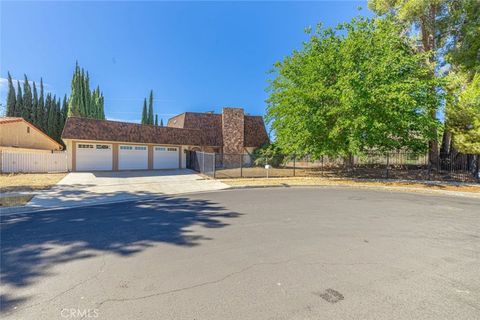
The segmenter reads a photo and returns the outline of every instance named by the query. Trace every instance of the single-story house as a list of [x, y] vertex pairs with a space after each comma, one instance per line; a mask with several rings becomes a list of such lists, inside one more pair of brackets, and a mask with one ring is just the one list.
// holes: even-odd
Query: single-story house
[[123, 122], [73, 117], [67, 118], [62, 135], [62, 139], [67, 147], [69, 171], [118, 170], [173, 169], [186, 168], [186, 151], [190, 150], [221, 153], [226, 154], [238, 154], [249, 153], [269, 141], [262, 116], [245, 115], [242, 108], [223, 108], [222, 114], [186, 112], [169, 119], [168, 124], [164, 127]]
[[19, 117], [2, 117], [0, 120], [0, 149], [12, 151], [45, 152], [49, 152], [62, 150], [63, 146], [50, 137], [34, 125]]

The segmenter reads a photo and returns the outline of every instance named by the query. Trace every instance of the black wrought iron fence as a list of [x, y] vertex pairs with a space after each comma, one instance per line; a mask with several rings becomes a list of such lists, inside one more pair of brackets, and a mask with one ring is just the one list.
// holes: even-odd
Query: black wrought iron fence
[[287, 155], [276, 155], [268, 157], [257, 157], [251, 154], [218, 154], [199, 152], [192, 156], [187, 155], [187, 165], [190, 157], [194, 159], [194, 164], [190, 168], [215, 178], [237, 178], [242, 177], [246, 178], [275, 177], [319, 177], [332, 178], [347, 177], [371, 179], [433, 180], [479, 182], [480, 155], [459, 154], [442, 157], [432, 164], [426, 155], [406, 152], [380, 153], [371, 152], [359, 156], [339, 157], [322, 156], [318, 157]]

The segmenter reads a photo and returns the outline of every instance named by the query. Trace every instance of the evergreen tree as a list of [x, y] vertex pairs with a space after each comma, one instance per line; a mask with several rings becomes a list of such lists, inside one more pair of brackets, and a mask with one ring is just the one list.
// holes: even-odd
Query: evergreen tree
[[148, 124], [148, 118], [147, 109], [147, 105], [146, 98], [144, 98], [144, 100], [142, 112], [142, 118], [141, 123], [144, 124]]
[[38, 102], [37, 113], [37, 120], [39, 124], [39, 126], [45, 133], [46, 131], [46, 119], [47, 115], [45, 109], [44, 88], [43, 84], [43, 80], [41, 77], [40, 86], [40, 94]]
[[158, 123], [158, 114], [155, 114], [155, 126], [156, 126], [160, 125]]
[[63, 126], [67, 118], [68, 108], [68, 103], [67, 96], [65, 93], [63, 100], [61, 112], [62, 116], [62, 121], [63, 123], [62, 128], [62, 132], [63, 130]]
[[71, 92], [68, 107], [68, 116], [72, 116], [85, 117], [97, 119], [105, 119], [104, 108], [104, 99], [99, 87], [92, 91], [90, 89], [90, 83], [89, 73], [79, 67], [78, 63], [77, 61], [71, 84]]
[[61, 102], [60, 98], [59, 98], [55, 106], [55, 122], [54, 126], [55, 128], [54, 139], [58, 141], [61, 141], [61, 135], [63, 128], [64, 123], [63, 116], [61, 110]]
[[101, 93], [99, 87], [98, 89], [100, 98], [99, 99], [99, 110], [98, 119], [104, 120], [105, 119], [104, 104], [104, 97], [102, 91]]
[[23, 97], [22, 90], [20, 84], [20, 83], [17, 79], [17, 95], [15, 107], [15, 111], [13, 115], [15, 117], [21, 117], [22, 112], [23, 108]]
[[45, 124], [44, 132], [48, 134], [46, 135], [52, 136], [53, 113], [52, 110], [52, 97], [50, 93], [47, 93], [45, 103]]
[[154, 123], [153, 103], [153, 90], [150, 91], [149, 102], [148, 114], [147, 116], [148, 118], [147, 123], [153, 125]]
[[33, 95], [32, 114], [32, 122], [35, 126], [40, 127], [39, 119], [38, 114], [38, 95], [37, 91], [36, 84], [37, 83], [33, 82]]
[[161, 119], [160, 122], [160, 126], [163, 127], [164, 126], [163, 122], [163, 119]]
[[24, 82], [23, 87], [24, 85], [23, 100], [23, 107], [21, 111], [21, 117], [25, 120], [31, 122], [32, 120], [32, 109], [33, 105], [32, 100], [32, 90], [27, 77], [28, 76], [24, 75]]
[[10, 73], [8, 71], [8, 91], [7, 100], [6, 115], [7, 117], [11, 117], [15, 116], [16, 98], [15, 88], [14, 87], [12, 78]]

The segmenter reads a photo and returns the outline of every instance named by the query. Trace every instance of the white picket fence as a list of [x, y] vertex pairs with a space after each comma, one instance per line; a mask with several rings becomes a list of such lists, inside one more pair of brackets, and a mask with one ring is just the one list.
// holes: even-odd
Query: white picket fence
[[1, 150], [1, 173], [13, 173], [22, 172], [26, 173], [67, 172], [67, 153], [65, 152], [42, 153], [26, 152], [21, 152]]

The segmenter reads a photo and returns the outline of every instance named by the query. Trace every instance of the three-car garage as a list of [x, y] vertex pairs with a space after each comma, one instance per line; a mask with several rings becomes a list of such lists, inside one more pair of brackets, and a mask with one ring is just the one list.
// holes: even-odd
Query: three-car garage
[[181, 146], [154, 145], [118, 144], [78, 142], [75, 147], [75, 157], [73, 157], [75, 171], [97, 171], [120, 170], [137, 170], [160, 169], [176, 169], [181, 168], [180, 152]]

